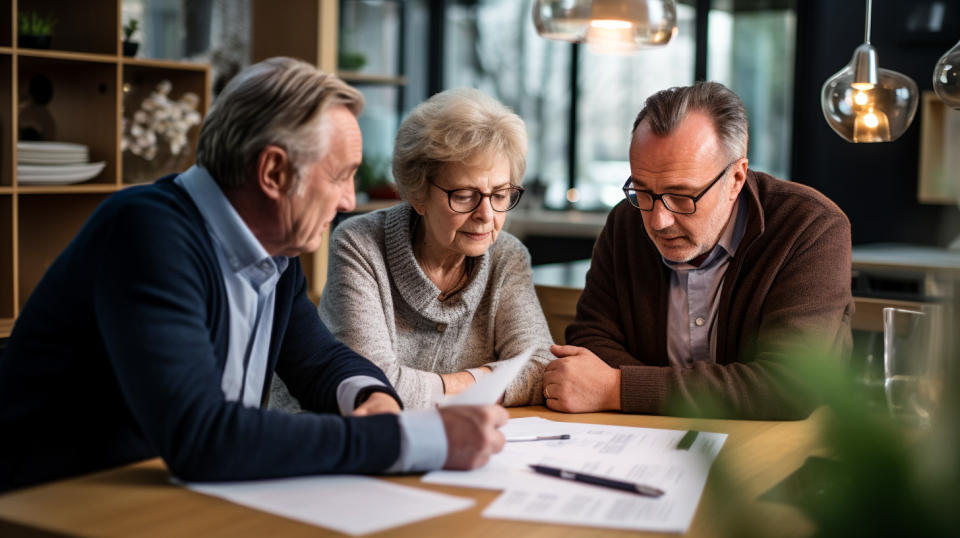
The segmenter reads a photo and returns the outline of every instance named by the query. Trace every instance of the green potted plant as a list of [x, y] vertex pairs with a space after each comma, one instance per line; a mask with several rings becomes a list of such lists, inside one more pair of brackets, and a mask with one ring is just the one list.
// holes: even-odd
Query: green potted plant
[[139, 27], [139, 21], [135, 18], [130, 18], [127, 23], [123, 25], [122, 30], [123, 37], [122, 46], [123, 56], [132, 57], [136, 55], [139, 46], [139, 42], [133, 41], [132, 37]]
[[57, 19], [51, 16], [44, 16], [35, 11], [19, 12], [18, 37], [18, 46], [25, 48], [48, 49], [51, 44], [53, 29], [57, 23]]

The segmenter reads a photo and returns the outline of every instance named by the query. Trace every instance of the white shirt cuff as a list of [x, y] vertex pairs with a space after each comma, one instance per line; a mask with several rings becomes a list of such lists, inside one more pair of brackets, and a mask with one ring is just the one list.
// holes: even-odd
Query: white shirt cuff
[[441, 469], [447, 458], [447, 440], [443, 423], [438, 410], [433, 408], [401, 412], [398, 417], [401, 437], [400, 453], [397, 461], [385, 472], [392, 473], [420, 472]]
[[342, 416], [346, 416], [350, 414], [354, 411], [356, 398], [359, 392], [363, 389], [372, 386], [380, 386], [387, 387], [384, 383], [377, 379], [370, 376], [352, 376], [342, 381], [337, 389], [337, 402]]

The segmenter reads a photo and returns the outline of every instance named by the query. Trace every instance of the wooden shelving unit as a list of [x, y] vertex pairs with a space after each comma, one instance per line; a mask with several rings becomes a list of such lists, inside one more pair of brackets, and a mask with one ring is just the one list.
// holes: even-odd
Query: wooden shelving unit
[[[8, 335], [18, 313], [45, 271], [80, 228], [95, 207], [111, 193], [146, 179], [132, 178], [137, 158], [121, 153], [122, 120], [139, 108], [141, 100], [163, 79], [172, 82], [172, 99], [191, 91], [200, 98], [199, 112], [205, 114], [210, 105], [210, 68], [205, 65], [122, 57], [120, 32], [122, 0], [0, 0], [0, 338]], [[88, 145], [91, 162], [106, 161], [105, 169], [93, 179], [82, 183], [62, 186], [18, 185], [17, 174], [18, 110], [33, 76], [42, 75], [51, 81], [55, 92], [47, 108], [56, 125], [56, 140]], [[17, 11], [50, 15], [58, 19], [49, 51], [17, 46]], [[180, 162], [191, 163], [199, 128], [192, 128], [187, 153]], [[152, 166], [150, 178], [181, 170]]]

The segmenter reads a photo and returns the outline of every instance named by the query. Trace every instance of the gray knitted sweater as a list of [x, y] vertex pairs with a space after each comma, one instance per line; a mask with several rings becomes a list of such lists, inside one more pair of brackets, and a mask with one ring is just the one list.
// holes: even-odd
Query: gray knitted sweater
[[531, 346], [537, 347], [532, 360], [505, 392], [504, 405], [542, 404], [541, 376], [547, 362], [554, 357], [549, 350], [552, 340], [533, 285], [529, 253], [516, 237], [501, 231], [492, 247], [474, 263], [468, 286], [442, 302], [438, 300], [440, 292], [415, 261], [412, 242], [412, 218], [417, 215], [406, 202], [390, 208], [351, 218], [337, 227], [332, 237], [328, 277], [318, 310], [323, 321], [336, 337], [380, 367], [400, 394], [407, 409], [429, 407], [443, 396], [440, 374], [485, 366], [496, 369], [498, 360], [510, 358]]

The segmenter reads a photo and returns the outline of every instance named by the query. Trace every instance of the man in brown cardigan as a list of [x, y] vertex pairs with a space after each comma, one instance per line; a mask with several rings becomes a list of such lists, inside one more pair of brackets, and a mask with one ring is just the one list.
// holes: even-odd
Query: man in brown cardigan
[[569, 412], [609, 410], [658, 414], [688, 413], [758, 419], [803, 418], [816, 406], [795, 369], [796, 361], [848, 354], [851, 345], [850, 318], [852, 314], [850, 225], [842, 210], [816, 190], [747, 168], [747, 113], [739, 97], [719, 83], [703, 83], [661, 91], [650, 97], [637, 117], [629, 153], [631, 174], [623, 188], [627, 198], [612, 210], [594, 248], [590, 268], [575, 320], [566, 330], [567, 345], [551, 348], [556, 357], [544, 373], [544, 394], [549, 408]]

